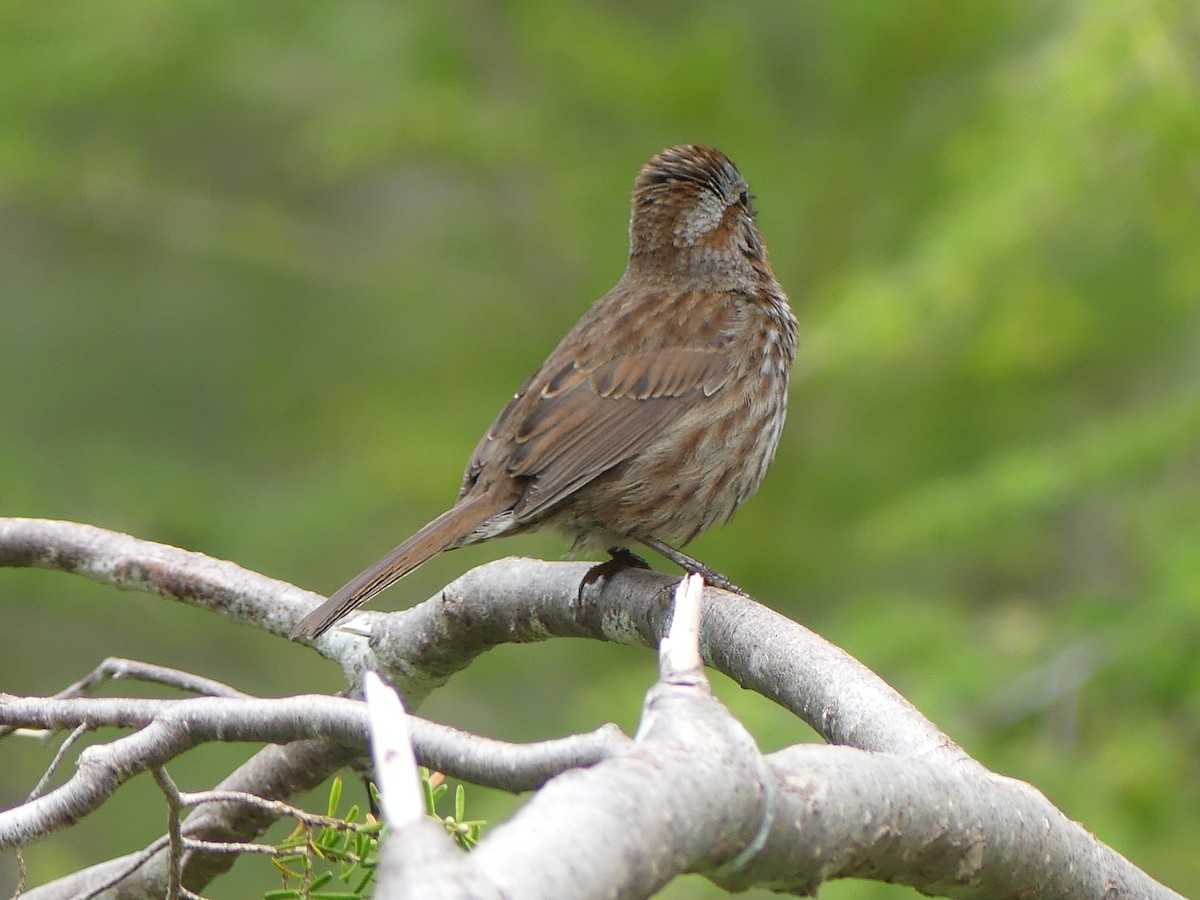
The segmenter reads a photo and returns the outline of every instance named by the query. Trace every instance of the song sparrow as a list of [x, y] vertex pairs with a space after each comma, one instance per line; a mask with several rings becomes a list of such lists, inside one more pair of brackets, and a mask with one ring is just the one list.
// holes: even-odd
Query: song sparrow
[[296, 626], [292, 636], [317, 636], [346, 614], [441, 551], [550, 525], [569, 534], [577, 545], [622, 546], [639, 541], [718, 585], [727, 581], [678, 549], [716, 522], [726, 522], [758, 487], [775, 452], [785, 417], [788, 379], [796, 348], [796, 321], [770, 267], [745, 180], [725, 154], [703, 145], [667, 148], [645, 163], [633, 187], [628, 266], [617, 284], [586, 313], [508, 403], [472, 453], [456, 504], [331, 596]]

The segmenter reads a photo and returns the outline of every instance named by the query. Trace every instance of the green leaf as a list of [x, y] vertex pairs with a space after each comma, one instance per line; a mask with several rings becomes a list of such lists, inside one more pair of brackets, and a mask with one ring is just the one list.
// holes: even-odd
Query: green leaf
[[327, 814], [330, 818], [336, 816], [341, 797], [343, 784], [341, 777], [339, 776], [333, 779], [331, 785], [327, 810]]
[[310, 886], [310, 890], [314, 890], [322, 886], [332, 880], [333, 876], [332, 872], [326, 870], [321, 872], [314, 877]]
[[430, 816], [436, 815], [436, 798], [431, 784], [429, 780], [429, 775], [428, 770], [423, 767], [421, 769], [421, 784], [425, 799], [426, 814]]
[[368, 869], [355, 887], [355, 892], [361, 895], [374, 878], [375, 873], [373, 869]]

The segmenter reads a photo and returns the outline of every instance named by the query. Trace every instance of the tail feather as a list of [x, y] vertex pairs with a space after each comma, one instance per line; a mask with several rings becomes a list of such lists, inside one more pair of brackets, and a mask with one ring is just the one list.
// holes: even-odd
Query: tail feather
[[450, 509], [430, 522], [384, 557], [356, 576], [300, 621], [291, 632], [291, 638], [319, 636], [350, 611], [367, 601], [442, 551], [461, 545], [463, 540], [485, 522], [512, 506], [516, 497], [505, 497], [504, 492], [494, 486], [471, 499], [458, 502]]

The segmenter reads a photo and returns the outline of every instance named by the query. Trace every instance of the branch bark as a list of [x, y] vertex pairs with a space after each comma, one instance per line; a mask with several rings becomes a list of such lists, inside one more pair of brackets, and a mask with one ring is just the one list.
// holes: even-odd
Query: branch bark
[[[697, 871], [735, 890], [754, 884], [805, 894], [830, 877], [851, 875], [897, 881], [952, 897], [1028, 896], [1177, 897], [1062, 815], [1036, 789], [986, 771], [885, 683], [842, 651], [747, 598], [707, 589], [699, 639], [705, 661], [798, 714], [835, 747], [796, 746], [764, 758], [745, 731], [709, 693], [704, 678], [669, 670], [647, 697], [638, 734], [632, 743], [608, 734], [593, 736], [603, 749], [587, 761], [558, 759], [555, 776], [508, 822], [493, 829], [469, 857], [445, 857], [447, 887], [513, 896], [646, 896], [679, 871]], [[630, 569], [577, 596], [585, 566], [516, 559], [494, 563], [468, 573], [423, 604], [398, 614], [361, 613], [315, 642], [318, 651], [340, 663], [354, 687], [367, 667], [388, 673], [413, 705], [491, 646], [571, 635], [655, 647], [663, 634], [669, 592], [676, 579]], [[363, 730], [360, 707], [352, 700], [289, 698], [276, 701], [206, 697], [135, 708], [126, 701], [3, 699], [0, 722], [38, 726], [122, 725], [142, 730], [81, 755], [78, 773], [66, 786], [0, 817], [0, 842], [29, 839], [55, 821], [83, 814], [132, 767], [154, 767], [198, 739], [301, 739], [282, 747], [268, 747], [238, 771], [230, 787], [279, 798], [322, 781], [332, 767], [360, 756]], [[30, 565], [68, 570], [121, 587], [134, 587], [211, 609], [224, 616], [283, 636], [319, 597], [208, 557], [70, 523], [0, 519], [0, 565]], [[265, 828], [271, 815], [222, 803], [199, 808], [185, 822], [185, 834], [209, 839], [247, 839]], [[160, 896], [169, 881], [161, 852], [118, 890], [118, 896]], [[527, 750], [506, 751], [473, 736], [462, 739], [494, 764], [475, 773], [476, 780], [498, 779], [514, 759], [527, 763]], [[188, 852], [181, 883], [193, 891], [232, 861], [223, 855]], [[437, 841], [430, 830], [414, 822], [414, 847]], [[216, 725], [215, 703], [239, 713]], [[319, 722], [289, 703], [323, 710]], [[418, 747], [428, 726], [413, 722]], [[63, 789], [85, 783], [91, 787], [72, 795]]]
[[[733, 891], [755, 886], [808, 895], [830, 877], [851, 876], [907, 884], [925, 892], [959, 898], [1036, 897], [1177, 898], [1057, 811], [1039, 792], [1020, 782], [947, 762], [843, 747], [801, 745], [764, 757], [738, 722], [712, 697], [697, 654], [690, 659], [686, 651], [698, 638], [680, 626], [679, 598], [670, 635], [661, 642], [662, 677], [648, 695], [635, 744], [586, 771], [557, 777], [456, 867], [460, 876], [489, 896], [551, 897], [646, 897], [657, 891], [674, 872], [699, 872]], [[420, 896], [421, 886], [398, 867], [379, 882], [384, 896]], [[387, 848], [393, 857], [408, 858], [412, 850], [394, 842]]]
[[[492, 646], [560, 637], [584, 637], [655, 648], [664, 626], [665, 599], [678, 579], [632, 568], [602, 582], [577, 602], [579, 582], [590, 565], [509, 558], [471, 570], [424, 603], [396, 614], [360, 612], [316, 641], [317, 651], [340, 664], [354, 686], [368, 667], [380, 670], [402, 691], [409, 709]], [[772, 699], [799, 716], [830, 743], [945, 760], [970, 767], [978, 764], [889, 685], [848, 654], [796, 623], [742, 596], [707, 588], [703, 613], [702, 648], [707, 663], [742, 685]], [[0, 566], [31, 566], [66, 571], [121, 588], [143, 590], [211, 610], [224, 617], [283, 636], [311, 607], [325, 598], [224, 561], [76, 523], [28, 519], [0, 519]]]
[[[212, 741], [285, 742], [322, 737], [345, 744], [361, 753], [368, 744], [367, 710], [361, 701], [316, 695], [273, 699], [252, 699], [207, 697], [172, 700], [117, 698], [84, 698], [68, 699], [18, 698], [0, 694], [0, 725], [51, 729], [116, 727], [139, 729], [133, 734], [108, 744], [89, 747], [80, 754], [76, 775], [52, 792], [0, 814], [0, 848], [24, 845], [73, 823], [94, 810], [133, 775], [162, 765], [199, 744]], [[613, 752], [626, 740], [614, 726], [589, 733], [524, 746], [488, 739], [414, 717], [409, 722], [421, 763], [471, 782], [514, 792], [536, 789], [552, 776], [571, 768], [591, 765]]]

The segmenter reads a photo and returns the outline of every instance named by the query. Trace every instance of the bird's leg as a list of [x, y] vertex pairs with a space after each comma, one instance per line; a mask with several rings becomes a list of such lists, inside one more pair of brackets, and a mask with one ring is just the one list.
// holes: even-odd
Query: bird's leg
[[643, 559], [624, 547], [614, 546], [607, 549], [610, 559], [592, 566], [584, 576], [580, 583], [577, 598], [582, 603], [584, 589], [601, 580], [609, 578], [621, 570], [629, 568], [650, 569], [650, 565]]
[[691, 574], [699, 574], [707, 585], [745, 596], [750, 596], [745, 591], [732, 582], [725, 576], [692, 557], [654, 538], [639, 538], [642, 543], [654, 550]]

